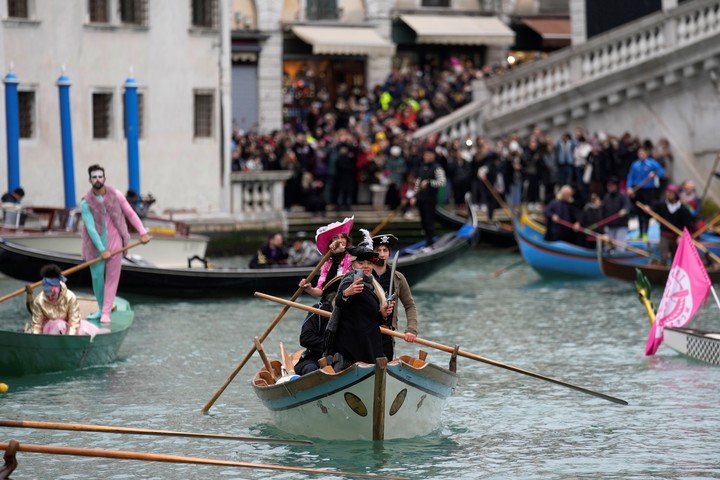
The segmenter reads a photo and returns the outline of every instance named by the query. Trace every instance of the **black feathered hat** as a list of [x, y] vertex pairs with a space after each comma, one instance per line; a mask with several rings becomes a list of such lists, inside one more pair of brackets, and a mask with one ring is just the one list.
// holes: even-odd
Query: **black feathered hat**
[[369, 232], [365, 229], [360, 229], [360, 231], [363, 235], [363, 240], [356, 246], [348, 247], [347, 250], [351, 255], [353, 261], [360, 260], [367, 260], [377, 265], [382, 265], [383, 263], [382, 259], [380, 259], [378, 254], [373, 249], [373, 240], [370, 236]]

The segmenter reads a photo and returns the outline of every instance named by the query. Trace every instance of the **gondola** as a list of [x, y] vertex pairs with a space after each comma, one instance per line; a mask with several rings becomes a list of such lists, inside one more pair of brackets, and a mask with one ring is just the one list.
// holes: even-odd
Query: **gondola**
[[[488, 244], [500, 248], [508, 248], [518, 245], [513, 234], [513, 228], [511, 224], [495, 221], [485, 221], [477, 220], [478, 236], [478, 242]], [[467, 218], [450, 211], [448, 209], [438, 206], [436, 209], [437, 218], [440, 223], [451, 228], [457, 228], [467, 222]]]
[[403, 439], [426, 435], [436, 430], [441, 424], [442, 407], [457, 385], [458, 377], [454, 371], [440, 367], [419, 358], [406, 355], [385, 364], [356, 363], [336, 374], [330, 366], [303, 376], [282, 376], [283, 368], [280, 361], [269, 361], [272, 372], [264, 367], [257, 372], [252, 381], [253, 390], [265, 407], [271, 412], [274, 422], [279, 429], [291, 434], [328, 440], [380, 440]]
[[[207, 262], [195, 262], [194, 267], [180, 268], [163, 268], [138, 260], [124, 259], [118, 291], [176, 298], [199, 297], [222, 297], [251, 295], [256, 291], [265, 291], [275, 293], [284, 293], [296, 291], [300, 279], [308, 275], [313, 267], [282, 267], [257, 269], [243, 268], [208, 268]], [[419, 242], [400, 250], [398, 267], [412, 286], [447, 265], [466, 251], [475, 240], [476, 228], [473, 218], [455, 232], [439, 235], [430, 251], [426, 251], [424, 242]], [[64, 270], [82, 263], [81, 256], [31, 248], [17, 243], [11, 238], [0, 238], [0, 273], [25, 281], [35, 281], [39, 268], [48, 263], [55, 263]], [[91, 275], [87, 268], [73, 274], [68, 281], [70, 288], [91, 287]]]
[[[18, 320], [18, 330], [0, 330], [0, 375], [12, 376], [16, 377], [34, 374], [65, 371], [100, 365], [108, 364], [116, 360], [119, 349], [133, 323], [134, 313], [126, 299], [116, 297], [109, 327], [110, 331], [106, 333], [99, 333], [92, 338], [87, 335], [57, 335], [24, 333], [22, 326], [30, 319]], [[97, 309], [97, 304], [94, 298], [78, 298], [83, 316]]]
[[[63, 253], [75, 253], [81, 250], [80, 215], [79, 210], [51, 207], [18, 207], [16, 211], [4, 211], [4, 221], [0, 228], [0, 236], [19, 244], [41, 250], [50, 250]], [[143, 217], [143, 223], [153, 238], [152, 242], [143, 247], [142, 252], [143, 259], [161, 267], [184, 267], [190, 258], [205, 258], [209, 236], [190, 234], [190, 228], [187, 224], [153, 216]], [[131, 233], [134, 240], [139, 236], [135, 233]]]

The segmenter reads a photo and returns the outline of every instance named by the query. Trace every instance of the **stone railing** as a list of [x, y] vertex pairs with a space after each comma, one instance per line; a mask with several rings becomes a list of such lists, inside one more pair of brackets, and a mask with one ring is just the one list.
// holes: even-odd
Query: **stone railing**
[[487, 84], [491, 98], [486, 117], [494, 117], [521, 110], [528, 106], [637, 65], [716, 35], [720, 34], [720, 0], [695, 0], [668, 11], [660, 12], [614, 30], [576, 47], [570, 47], [552, 55], [545, 60], [520, 67], [499, 77], [488, 79]]
[[266, 215], [273, 213], [282, 214], [284, 207], [284, 182], [292, 177], [292, 171], [260, 171], [258, 172], [232, 172], [231, 177], [231, 213], [252, 217], [256, 214]]
[[[552, 54], [546, 59], [522, 66], [494, 78], [476, 81], [474, 85], [473, 102], [415, 132], [413, 137], [420, 138], [436, 133], [446, 138], [464, 138], [480, 134], [495, 135], [506, 131], [522, 129], [534, 125], [548, 126], [565, 124], [569, 117], [576, 118], [603, 108], [603, 104], [614, 105], [624, 98], [619, 92], [605, 92], [605, 99], [591, 98], [585, 105], [575, 97], [583, 97], [591, 87], [613, 77], [622, 78], [623, 74], [641, 65], [649, 65], [653, 59], [658, 59], [652, 68], [659, 71], [665, 68], [661, 59], [679, 50], [692, 49], [693, 45], [720, 35], [720, 0], [693, 0], [671, 10], [654, 14], [596, 37], [581, 45], [569, 47]], [[677, 81], [677, 72], [670, 72], [659, 79], [651, 79], [643, 86], [649, 90], [655, 89], [662, 83], [671, 84]], [[628, 99], [638, 94], [634, 86], [623, 93]], [[569, 112], [563, 112], [559, 102], [571, 107]], [[690, 76], [692, 68], [688, 67], [682, 74]], [[543, 102], [552, 101], [556, 103], [545, 108]], [[616, 88], [622, 88], [622, 80], [615, 82]], [[601, 85], [600, 90], [606, 90], [609, 86]]]
[[474, 138], [484, 133], [482, 116], [484, 107], [488, 104], [489, 94], [484, 81], [475, 79], [472, 83], [473, 93], [473, 101], [465, 105], [449, 114], [438, 119], [432, 123], [421, 128], [416, 131], [412, 135], [414, 139], [424, 139], [430, 135], [437, 134], [443, 139], [466, 138]]

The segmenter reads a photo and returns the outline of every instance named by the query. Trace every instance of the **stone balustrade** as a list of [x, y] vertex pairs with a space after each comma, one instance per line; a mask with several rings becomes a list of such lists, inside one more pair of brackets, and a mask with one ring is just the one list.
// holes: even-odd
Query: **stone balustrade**
[[231, 177], [231, 213], [240, 214], [245, 217], [267, 216], [274, 213], [279, 215], [283, 212], [284, 204], [284, 183], [293, 176], [291, 171], [260, 171], [256, 172], [232, 172]]
[[571, 47], [551, 55], [548, 59], [520, 67], [499, 77], [487, 80], [491, 100], [484, 117], [490, 118], [525, 109], [528, 105], [542, 101], [646, 62], [703, 40], [720, 34], [720, 0], [696, 0], [682, 5], [672, 10], [658, 13], [614, 30], [576, 47]]

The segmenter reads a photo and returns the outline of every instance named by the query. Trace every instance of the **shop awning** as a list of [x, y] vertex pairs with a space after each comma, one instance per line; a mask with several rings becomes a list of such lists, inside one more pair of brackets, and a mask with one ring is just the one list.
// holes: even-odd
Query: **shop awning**
[[509, 46], [514, 43], [515, 33], [497, 17], [463, 16], [417, 15], [400, 15], [400, 19], [416, 32], [417, 36], [416, 43], [430, 44], [492, 45]]
[[543, 39], [552, 40], [558, 40], [571, 41], [571, 24], [569, 18], [523, 18], [522, 22], [543, 37]]
[[395, 52], [395, 45], [382, 37], [372, 28], [358, 27], [297, 26], [296, 26], [292, 26], [292, 31], [295, 35], [308, 44], [312, 45], [314, 54], [345, 55], [370, 55], [392, 56]]

